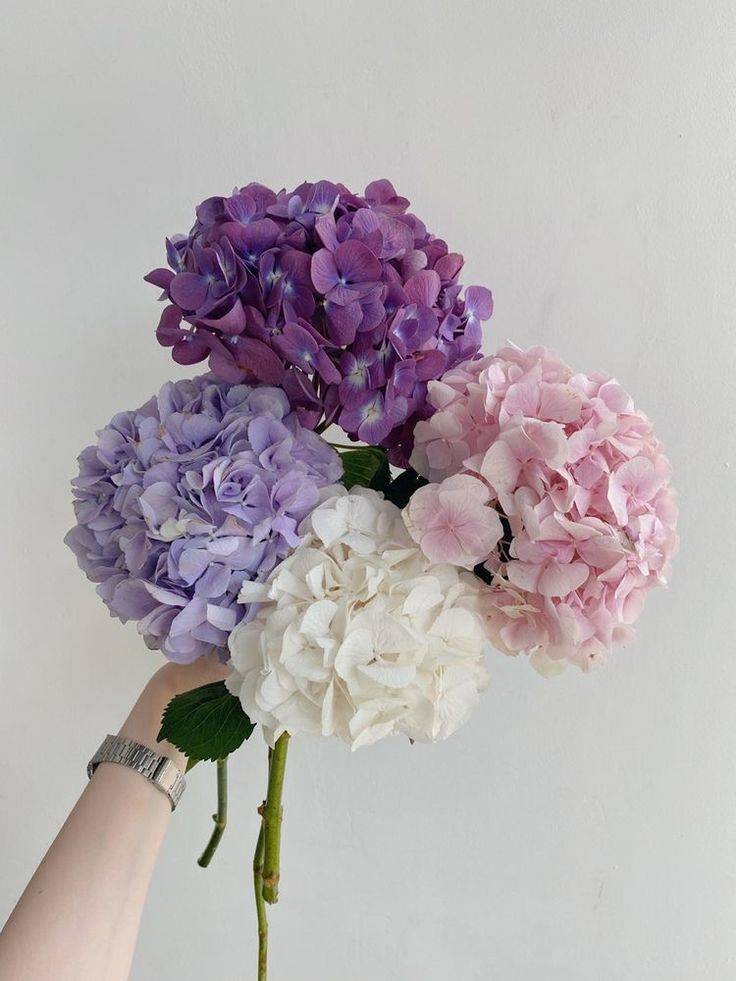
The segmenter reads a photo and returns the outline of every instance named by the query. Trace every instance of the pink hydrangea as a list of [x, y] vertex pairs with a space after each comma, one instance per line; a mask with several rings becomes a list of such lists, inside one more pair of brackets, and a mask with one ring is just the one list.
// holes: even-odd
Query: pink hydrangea
[[404, 513], [405, 522], [412, 536], [420, 545], [425, 555], [430, 561], [450, 564], [471, 569], [488, 556], [502, 537], [503, 530], [499, 513], [489, 505], [493, 493], [485, 482], [469, 474], [456, 474], [437, 484], [429, 484], [414, 493]]
[[412, 465], [431, 482], [415, 494], [404, 515], [411, 534], [431, 559], [476, 568], [490, 583], [481, 596], [488, 630], [493, 643], [507, 654], [529, 653], [536, 668], [551, 673], [570, 661], [585, 669], [634, 635], [631, 626], [642, 610], [645, 593], [654, 585], [666, 583], [671, 559], [677, 548], [675, 494], [669, 486], [671, 470], [650, 422], [616, 381], [599, 374], [578, 374], [541, 346], [524, 351], [509, 344], [495, 356], [466, 363], [430, 385], [429, 397], [436, 413], [417, 427]]

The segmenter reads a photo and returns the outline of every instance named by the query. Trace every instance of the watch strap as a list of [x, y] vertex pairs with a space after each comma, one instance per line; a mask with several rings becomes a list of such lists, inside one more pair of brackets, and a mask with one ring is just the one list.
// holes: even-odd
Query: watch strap
[[185, 778], [174, 762], [169, 758], [158, 754], [142, 744], [122, 736], [107, 735], [99, 748], [88, 764], [87, 771], [90, 779], [101, 762], [110, 762], [126, 766], [145, 777], [167, 796], [173, 812], [185, 790]]

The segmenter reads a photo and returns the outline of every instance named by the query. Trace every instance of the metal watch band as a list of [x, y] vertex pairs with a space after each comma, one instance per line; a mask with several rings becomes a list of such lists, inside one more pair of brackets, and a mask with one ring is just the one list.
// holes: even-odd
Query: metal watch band
[[107, 735], [87, 766], [87, 774], [90, 779], [101, 762], [110, 762], [127, 766], [148, 779], [168, 797], [173, 812], [185, 790], [185, 778], [174, 762], [167, 757], [159, 755], [140, 743], [121, 736]]

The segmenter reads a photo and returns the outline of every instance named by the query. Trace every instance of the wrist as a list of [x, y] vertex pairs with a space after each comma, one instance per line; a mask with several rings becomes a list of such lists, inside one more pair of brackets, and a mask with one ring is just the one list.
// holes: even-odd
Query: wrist
[[[105, 763], [125, 767], [145, 778], [153, 786], [167, 797], [171, 811], [175, 809], [185, 788], [185, 779], [180, 767], [170, 758], [131, 737], [119, 735], [107, 735], [88, 764], [87, 771], [90, 779], [94, 776], [99, 766]], [[112, 771], [108, 769], [108, 779]]]
[[157, 673], [145, 687], [120, 730], [119, 734], [142, 744], [158, 753], [171, 759], [182, 772], [186, 769], [187, 756], [166, 740], [158, 741], [158, 734], [161, 727], [162, 717], [167, 704], [176, 693]]

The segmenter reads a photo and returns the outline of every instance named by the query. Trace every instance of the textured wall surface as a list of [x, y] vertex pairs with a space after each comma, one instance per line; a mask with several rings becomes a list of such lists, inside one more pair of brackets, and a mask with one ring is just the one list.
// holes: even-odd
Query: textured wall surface
[[[306, 981], [726, 981], [736, 977], [736, 759], [733, 615], [736, 230], [735, 11], [730, 0], [423, 2], [143, 2], [5, 1], [0, 43], [2, 236], [2, 680], [0, 692], [0, 921], [5, 917], [83, 785], [84, 764], [104, 733], [117, 727], [157, 662], [129, 627], [111, 620], [60, 540], [72, 520], [69, 487], [76, 453], [117, 409], [138, 405], [178, 370], [152, 338], [160, 308], [141, 276], [160, 260], [164, 233], [188, 229], [196, 201], [255, 179], [279, 186], [327, 176], [361, 188], [370, 178], [389, 175], [428, 224], [468, 259], [463, 281], [487, 283], [497, 298], [486, 344], [545, 342], [577, 367], [613, 372], [655, 421], [676, 470], [683, 543], [671, 588], [652, 594], [635, 643], [590, 678], [572, 671], [546, 682], [521, 661], [492, 658], [493, 684], [469, 726], [436, 748], [389, 743], [353, 754], [335, 742], [294, 743], [287, 786], [282, 903], [272, 914], [273, 977]], [[148, 902], [133, 972], [134, 981], [250, 978], [255, 940], [248, 866], [265, 776], [263, 747], [255, 738], [233, 763], [232, 825], [209, 872], [194, 863], [210, 829], [215, 774], [198, 767], [166, 842]]]

